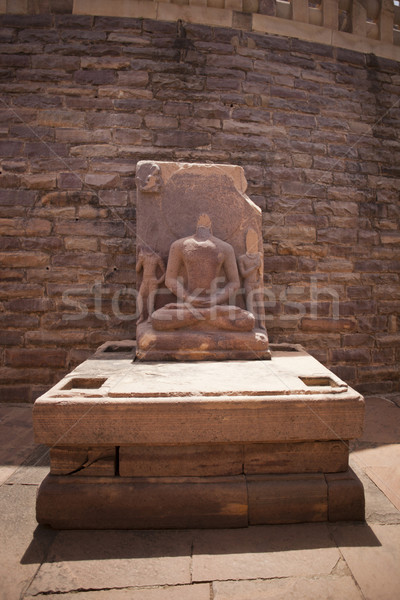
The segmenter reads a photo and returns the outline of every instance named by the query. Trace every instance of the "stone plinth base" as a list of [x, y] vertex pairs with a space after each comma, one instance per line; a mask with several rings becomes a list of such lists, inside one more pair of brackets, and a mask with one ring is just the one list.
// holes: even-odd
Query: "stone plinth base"
[[175, 363], [133, 362], [134, 345], [130, 342], [107, 344], [36, 402], [34, 408], [34, 425], [36, 441], [50, 446], [51, 472], [40, 487], [37, 503], [37, 518], [40, 523], [63, 529], [198, 528], [237, 527], [259, 524], [362, 519], [364, 514], [363, 488], [357, 478], [348, 469], [348, 440], [362, 433], [364, 406], [363, 398], [298, 346], [272, 346], [272, 360]]
[[137, 326], [137, 348], [136, 355], [139, 360], [151, 361], [174, 360], [190, 361], [211, 360], [245, 360], [270, 359], [271, 355], [266, 332], [260, 330], [256, 331], [244, 332], [195, 330], [187, 331], [157, 331], [153, 329], [150, 323], [143, 323]]
[[252, 525], [347, 520], [359, 520], [364, 518], [364, 498], [362, 485], [352, 471], [336, 474], [334, 479], [322, 474], [266, 475], [218, 477], [172, 477], [144, 478], [114, 477], [110, 478], [81, 476], [69, 477], [48, 475], [39, 489], [37, 505], [37, 519], [39, 523], [49, 525], [56, 529], [106, 529], [223, 528], [245, 527]]

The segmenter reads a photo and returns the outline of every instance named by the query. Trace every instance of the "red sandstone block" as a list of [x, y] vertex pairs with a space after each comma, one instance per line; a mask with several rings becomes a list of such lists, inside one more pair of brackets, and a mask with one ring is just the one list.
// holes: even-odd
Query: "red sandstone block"
[[83, 184], [80, 176], [72, 172], [68, 172], [64, 173], [60, 173], [57, 177], [57, 184], [58, 188], [63, 189], [81, 189]]
[[375, 342], [374, 337], [370, 335], [361, 333], [355, 333], [351, 334], [347, 334], [343, 336], [343, 347], [351, 346], [350, 347], [355, 346], [372, 347]]
[[295, 196], [310, 197], [318, 197], [320, 198], [325, 196], [325, 188], [320, 185], [308, 184], [298, 181], [288, 181], [281, 184], [282, 193], [289, 195]]
[[245, 479], [241, 476], [234, 477], [140, 478], [103, 478], [78, 476], [72, 477], [50, 475], [44, 480], [39, 490], [37, 506], [37, 519], [42, 524], [49, 524], [55, 528], [82, 529], [135, 529], [244, 527], [248, 525], [247, 512], [247, 493]]
[[163, 132], [156, 135], [155, 146], [165, 146], [193, 148], [204, 146], [208, 146], [211, 141], [210, 133], [187, 132], [179, 131], [172, 131], [168, 132]]
[[106, 237], [123, 237], [125, 232], [125, 223], [122, 221], [116, 221], [100, 222], [93, 220], [71, 221], [64, 220], [56, 224], [55, 229], [55, 233], [59, 235], [95, 236]]
[[371, 359], [372, 364], [383, 364], [388, 365], [393, 364], [396, 357], [396, 347], [390, 348], [388, 348], [372, 350], [372, 361]]
[[[50, 369], [41, 368], [13, 367], [0, 367], [0, 374], [1, 380], [4, 385], [25, 384], [30, 384], [34, 383], [41, 384], [45, 384], [54, 383], [54, 379], [57, 378], [57, 371], [54, 372]], [[62, 372], [58, 371], [59, 376], [62, 377]]]
[[23, 146], [22, 142], [12, 141], [0, 141], [0, 152], [2, 157], [8, 158], [20, 156], [23, 154]]
[[145, 71], [123, 71], [118, 73], [118, 84], [122, 86], [127, 86], [144, 87], [148, 84], [149, 80], [149, 74]]
[[[192, 109], [192, 105], [188, 102], [171, 101], [164, 104], [163, 110], [164, 114], [169, 115], [173, 115], [187, 116], [191, 114]], [[212, 118], [218, 118], [207, 112], [207, 108], [204, 109], [207, 114], [199, 114], [200, 117], [205, 116]], [[225, 118], [228, 113], [228, 111], [221, 106], [220, 109], [223, 114], [220, 118]], [[196, 111], [196, 107], [193, 107], [193, 110]]]
[[371, 359], [371, 352], [369, 349], [355, 348], [338, 348], [336, 349], [332, 349], [331, 354], [333, 362], [356, 363], [356, 364], [369, 363]]
[[323, 474], [277, 475], [273, 476], [255, 475], [247, 477], [249, 513], [249, 525], [271, 524], [305, 522], [322, 521], [327, 520], [328, 509], [327, 486]]
[[0, 266], [13, 267], [34, 267], [45, 266], [50, 263], [50, 258], [48, 255], [41, 252], [34, 253], [26, 252], [2, 252], [0, 255]]
[[100, 269], [106, 267], [108, 263], [108, 258], [101, 253], [95, 252], [84, 254], [71, 253], [59, 254], [52, 258], [52, 265], [54, 266], [87, 269], [95, 268]]
[[47, 27], [51, 27], [52, 22], [52, 18], [50, 14], [30, 15], [21, 15], [7, 14], [1, 16], [2, 27], [13, 27], [17, 29], [24, 29], [29, 27], [36, 28], [34, 27], [42, 28]]
[[296, 270], [297, 266], [297, 260], [295, 257], [287, 256], [268, 256], [264, 258], [264, 266], [266, 272], [282, 272]]
[[74, 77], [76, 83], [80, 84], [99, 85], [103, 85], [112, 84], [116, 82], [116, 72], [112, 70], [105, 70], [84, 70], [76, 71]]
[[40, 142], [27, 142], [25, 145], [25, 150], [24, 155], [30, 158], [49, 158], [54, 159], [54, 157], [62, 158], [69, 156], [69, 149], [67, 145], [58, 143], [52, 143], [44, 144]]
[[33, 55], [31, 59], [32, 61], [32, 69], [61, 69], [67, 71], [74, 71], [79, 69], [80, 65], [80, 61], [79, 57], [73, 56], [68, 56], [45, 54], [40, 54], [38, 55]]
[[328, 521], [359, 520], [364, 520], [365, 516], [365, 505], [363, 485], [351, 469], [344, 473], [327, 474], [325, 477], [328, 489]]
[[317, 331], [324, 332], [347, 331], [353, 331], [356, 327], [356, 323], [348, 319], [323, 319], [319, 318], [317, 319], [303, 318], [301, 321], [300, 328], [304, 331]]
[[93, 23], [94, 18], [91, 16], [78, 15], [66, 14], [68, 13], [72, 13], [73, 0], [51, 0], [51, 4], [52, 12], [64, 14], [57, 14], [55, 18], [55, 25], [59, 28], [74, 28], [90, 29]]
[[29, 29], [30, 23], [28, 27], [22, 30], [18, 34], [18, 43], [35, 43], [46, 44], [55, 43], [59, 42], [59, 34], [57, 31], [50, 29]]
[[340, 365], [336, 365], [332, 367], [332, 371], [341, 379], [352, 385], [352, 383], [357, 381], [357, 375], [358, 371], [356, 366]]
[[16, 385], [12, 386], [0, 386], [0, 402], [4, 402], [27, 403], [31, 402], [31, 386], [27, 385]]
[[20, 236], [25, 234], [24, 220], [13, 218], [0, 218], [0, 234], [10, 236]]
[[48, 299], [44, 298], [18, 298], [5, 303], [6, 310], [10, 312], [22, 312], [27, 313], [44, 312], [48, 310], [52, 307], [52, 301]]
[[5, 365], [15, 367], [28, 367], [26, 368], [38, 367], [53, 368], [66, 366], [66, 358], [67, 354], [64, 350], [48, 349], [28, 349], [20, 348], [16, 349], [6, 350], [5, 355]]
[[21, 344], [23, 340], [23, 333], [19, 331], [4, 330], [0, 330], [0, 345], [5, 346], [17, 346]]
[[4, 281], [0, 287], [0, 299], [4, 299], [26, 297], [40, 297], [44, 294], [44, 289], [43, 285], [32, 283], [18, 283], [20, 282], [4, 283]]

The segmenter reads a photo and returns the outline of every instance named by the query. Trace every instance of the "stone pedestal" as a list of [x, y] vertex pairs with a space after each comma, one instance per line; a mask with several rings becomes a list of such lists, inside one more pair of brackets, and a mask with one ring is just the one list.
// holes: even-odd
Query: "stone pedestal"
[[361, 483], [348, 468], [348, 441], [362, 434], [364, 399], [298, 346], [271, 346], [271, 360], [246, 361], [150, 362], [132, 361], [135, 352], [134, 343], [127, 341], [106, 344], [34, 404], [34, 427], [36, 441], [50, 446], [51, 471], [40, 487], [37, 502], [37, 518], [40, 523], [63, 529], [195, 528], [240, 527], [256, 524], [364, 519], [364, 498]]

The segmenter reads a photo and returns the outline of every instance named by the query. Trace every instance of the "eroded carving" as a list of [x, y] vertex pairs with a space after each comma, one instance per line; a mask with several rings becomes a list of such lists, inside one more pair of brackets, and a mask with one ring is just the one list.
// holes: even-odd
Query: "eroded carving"
[[244, 282], [246, 305], [247, 310], [254, 315], [257, 328], [265, 330], [265, 317], [263, 287], [263, 254], [257, 250], [259, 241], [257, 233], [254, 229], [248, 229], [246, 236], [246, 253], [240, 256], [238, 260], [239, 270]]
[[146, 163], [141, 165], [137, 172], [136, 176], [138, 187], [141, 192], [148, 193], [154, 193], [159, 192], [162, 185], [161, 173], [160, 168], [157, 164], [153, 163]]
[[254, 318], [252, 314], [234, 305], [234, 296], [240, 286], [239, 277], [234, 250], [231, 245], [212, 235], [212, 225], [209, 216], [204, 214], [199, 217], [195, 234], [178, 240], [173, 243], [170, 250], [165, 280], [166, 286], [177, 298], [177, 303], [170, 303], [156, 311], [152, 316], [152, 324], [155, 330], [170, 330], [198, 326], [203, 328], [209, 324], [215, 329], [238, 331], [251, 331], [254, 326]]
[[[163, 282], [165, 278], [165, 268], [162, 258], [150, 248], [146, 247], [140, 248], [136, 267], [136, 271], [139, 275], [143, 271], [142, 279], [137, 298], [137, 302], [139, 315], [138, 324], [143, 322], [149, 319], [154, 311], [155, 303], [155, 299], [158, 288]], [[157, 276], [157, 269], [162, 275]]]

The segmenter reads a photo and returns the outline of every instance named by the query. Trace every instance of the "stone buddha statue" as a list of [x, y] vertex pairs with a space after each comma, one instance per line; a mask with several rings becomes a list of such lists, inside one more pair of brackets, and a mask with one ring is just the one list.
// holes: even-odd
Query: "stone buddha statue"
[[270, 358], [268, 338], [264, 323], [263, 289], [262, 212], [246, 194], [247, 184], [242, 166], [154, 161], [140, 161], [136, 167], [137, 195], [137, 298], [138, 318], [136, 330], [136, 359], [144, 361], [255, 360]]
[[251, 331], [256, 323], [252, 313], [235, 305], [235, 295], [241, 285], [234, 250], [230, 244], [221, 240], [213, 235], [211, 220], [206, 213], [199, 217], [195, 234], [178, 240], [171, 245], [165, 278], [165, 286], [177, 297], [177, 302], [167, 304], [154, 312], [151, 317], [152, 328], [159, 331], [167, 331], [186, 328], [197, 329], [219, 329], [229, 331]]

